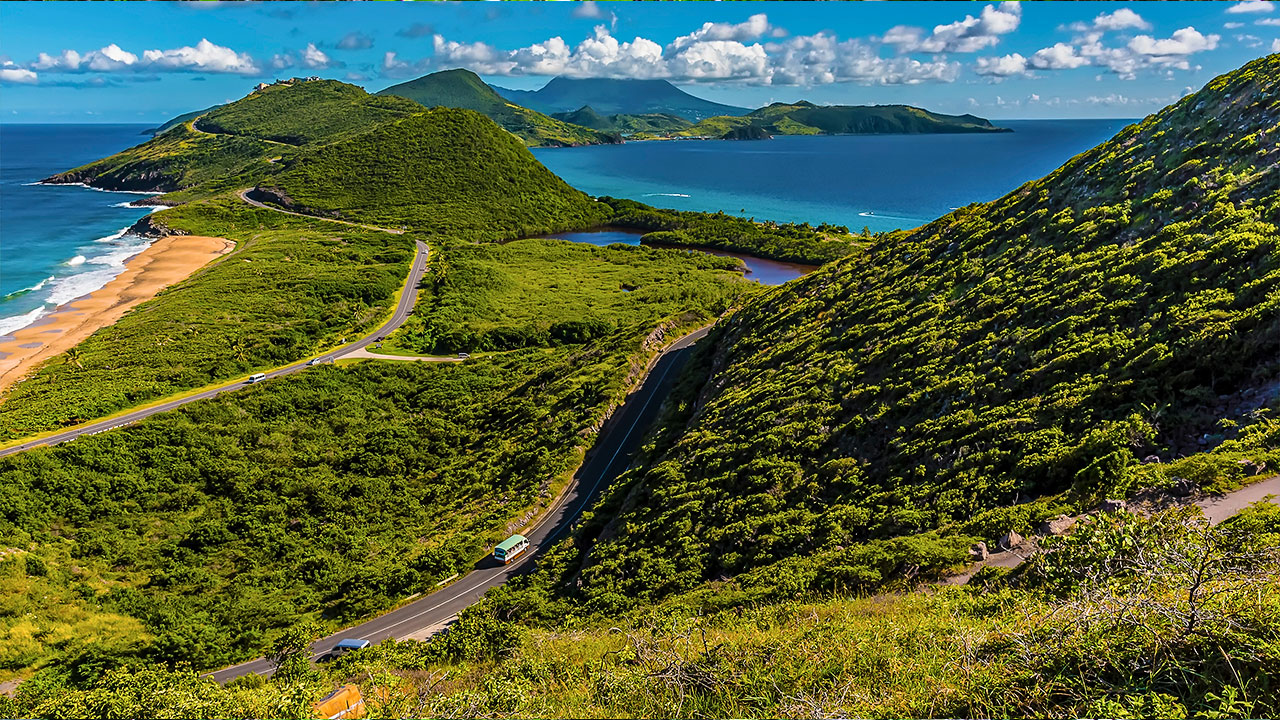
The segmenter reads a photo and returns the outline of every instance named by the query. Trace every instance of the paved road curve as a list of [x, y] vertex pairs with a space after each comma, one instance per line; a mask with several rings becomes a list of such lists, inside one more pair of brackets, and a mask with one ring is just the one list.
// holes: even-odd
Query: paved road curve
[[[54, 445], [137, 422], [158, 413], [169, 411], [191, 402], [209, 398], [245, 387], [245, 381], [236, 381], [207, 389], [196, 394], [183, 397], [151, 407], [144, 408], [122, 415], [0, 450], [0, 457], [21, 452], [37, 446]], [[361, 350], [401, 326], [412, 312], [417, 296], [416, 289], [425, 270], [429, 252], [428, 245], [417, 240], [416, 253], [401, 297], [390, 319], [375, 331], [352, 343], [343, 346], [322, 356], [325, 361], [336, 359]], [[268, 379], [294, 374], [308, 368], [305, 360], [264, 373]]]
[[[655, 419], [663, 400], [670, 391], [694, 344], [708, 333], [705, 328], [682, 338], [663, 352], [638, 390], [631, 395], [600, 434], [587, 460], [540, 524], [526, 535], [533, 549], [520, 559], [505, 567], [489, 559], [482, 560], [472, 571], [443, 589], [364, 623], [321, 639], [310, 647], [313, 660], [322, 657], [342, 638], [361, 638], [376, 644], [387, 638], [403, 638], [443, 624], [482, 597], [487, 590], [505, 583], [512, 576], [532, 567], [534, 558], [558, 541], [605, 487], [627, 468], [647, 429]], [[261, 658], [211, 673], [210, 677], [222, 683], [250, 673], [269, 675], [274, 669], [272, 662]]]

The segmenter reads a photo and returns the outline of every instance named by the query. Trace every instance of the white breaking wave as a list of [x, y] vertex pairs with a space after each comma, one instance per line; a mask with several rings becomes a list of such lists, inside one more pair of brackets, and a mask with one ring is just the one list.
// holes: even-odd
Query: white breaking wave
[[23, 183], [24, 186], [74, 187], [81, 187], [100, 192], [118, 193], [150, 196], [164, 194], [164, 193], [156, 191], [109, 190], [95, 187], [82, 183], [48, 183], [37, 181], [38, 182]]
[[56, 279], [54, 275], [40, 281], [33, 286], [27, 288], [23, 288], [12, 292], [4, 296], [6, 298], [14, 297], [41, 290], [44, 287], [50, 282]]
[[687, 198], [692, 197], [688, 194], [674, 193], [647, 193], [642, 196], [649, 197], [661, 196], [670, 197], [676, 197]]
[[47, 312], [47, 306], [40, 306], [22, 315], [0, 318], [0, 335], [9, 335], [18, 330], [35, 322]]
[[150, 241], [136, 236], [128, 236], [122, 231], [94, 242], [116, 241], [107, 253], [92, 256], [78, 255], [63, 264], [72, 267], [84, 267], [85, 271], [62, 277], [51, 276], [31, 288], [12, 293], [6, 297], [48, 289], [42, 305], [21, 315], [0, 318], [0, 335], [8, 335], [37, 321], [55, 308], [99, 290], [118, 276], [126, 267], [127, 261], [150, 246]]
[[96, 239], [92, 242], [99, 243], [103, 243], [112, 242], [121, 239], [128, 232], [129, 228], [127, 225], [126, 227], [122, 228], [113, 234]]

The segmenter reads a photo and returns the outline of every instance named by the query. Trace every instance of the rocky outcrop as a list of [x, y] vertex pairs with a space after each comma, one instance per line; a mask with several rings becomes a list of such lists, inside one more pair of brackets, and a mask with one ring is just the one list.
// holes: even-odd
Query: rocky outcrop
[[989, 554], [988, 548], [985, 542], [978, 542], [971, 547], [969, 551], [970, 560], [974, 562], [980, 562], [986, 560]]
[[1076, 522], [1074, 518], [1064, 515], [1060, 515], [1053, 518], [1046, 519], [1040, 523], [1037, 529], [1042, 535], [1051, 536], [1058, 536], [1067, 534], [1073, 529]]
[[1125, 500], [1115, 499], [1105, 499], [1100, 506], [1100, 511], [1106, 513], [1112, 513], [1122, 511], [1127, 509], [1127, 504]]
[[152, 214], [144, 217], [136, 222], [127, 230], [127, 234], [150, 238], [156, 238], [179, 235], [189, 235], [189, 231], [170, 227], [160, 218]]
[[1000, 538], [997, 545], [1000, 550], [1011, 550], [1022, 545], [1025, 539], [1024, 537], [1015, 531], [1011, 530]]
[[761, 140], [772, 139], [773, 135], [763, 128], [753, 125], [746, 125], [729, 130], [720, 139], [729, 140]]
[[119, 191], [168, 193], [180, 189], [172, 177], [157, 169], [129, 172], [126, 167], [116, 172], [101, 174], [88, 167], [57, 174], [40, 181], [49, 184], [83, 184], [97, 189]]

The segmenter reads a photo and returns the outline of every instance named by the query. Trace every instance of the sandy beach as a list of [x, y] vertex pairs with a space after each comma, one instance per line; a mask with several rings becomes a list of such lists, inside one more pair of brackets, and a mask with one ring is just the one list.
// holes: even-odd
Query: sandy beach
[[31, 372], [38, 364], [71, 348], [99, 329], [111, 325], [133, 307], [152, 298], [163, 289], [182, 280], [212, 260], [234, 249], [234, 242], [222, 238], [201, 236], [168, 236], [159, 239], [142, 252], [128, 260], [125, 269], [101, 289], [63, 305], [33, 324], [18, 330], [0, 342], [0, 391], [6, 389]]

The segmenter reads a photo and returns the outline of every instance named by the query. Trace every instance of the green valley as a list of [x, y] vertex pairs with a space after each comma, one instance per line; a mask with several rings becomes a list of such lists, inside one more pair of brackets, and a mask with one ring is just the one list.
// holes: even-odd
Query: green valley
[[614, 245], [604, 248], [558, 240], [528, 239], [502, 244], [449, 246], [425, 283], [413, 318], [389, 340], [389, 347], [420, 354], [506, 350], [529, 346], [574, 344], [653, 326], [663, 318], [697, 307], [702, 314], [685, 316], [683, 323], [707, 324], [741, 298], [761, 288], [743, 279], [738, 259], [651, 248]]

